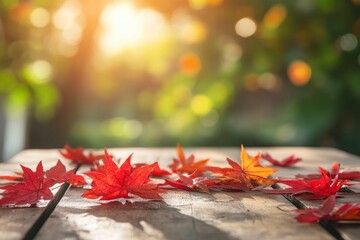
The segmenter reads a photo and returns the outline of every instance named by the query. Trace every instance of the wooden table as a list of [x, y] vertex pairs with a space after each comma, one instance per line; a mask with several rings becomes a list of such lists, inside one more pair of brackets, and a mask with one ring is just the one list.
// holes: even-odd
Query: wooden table
[[[71, 188], [62, 196], [56, 196], [60, 200], [58, 204], [51, 202], [45, 208], [0, 208], [0, 239], [52, 239], [157, 239], [207, 239], [263, 239], [360, 239], [360, 225], [356, 223], [331, 223], [324, 227], [319, 224], [299, 223], [293, 218], [297, 215], [292, 211], [297, 208], [282, 195], [272, 195], [259, 192], [214, 192], [210, 195], [203, 193], [172, 190], [163, 195], [165, 201], [154, 201], [122, 204], [117, 202], [103, 205], [81, 198], [82, 189]], [[341, 163], [342, 167], [356, 168], [360, 170], [360, 158], [335, 149], [327, 148], [309, 148], [293, 147], [289, 148], [245, 148], [250, 155], [254, 155], [258, 152], [269, 153], [278, 159], [294, 154], [304, 159], [294, 168], [280, 168], [275, 176], [293, 177], [296, 173], [315, 173], [318, 166], [329, 169], [334, 161]], [[20, 153], [6, 163], [0, 164], [0, 175], [7, 175], [20, 170], [19, 163], [34, 169], [37, 163], [42, 159], [45, 170], [54, 165], [56, 160], [60, 159], [70, 167], [70, 163], [59, 156], [58, 151], [54, 150], [27, 150]], [[175, 148], [122, 148], [124, 149], [108, 149], [116, 157], [125, 157], [134, 152], [133, 163], [140, 162], [151, 163], [157, 160], [162, 167], [167, 167], [171, 161], [172, 157], [176, 156]], [[197, 159], [211, 157], [209, 164], [222, 167], [228, 166], [225, 160], [228, 156], [235, 160], [239, 160], [239, 148], [185, 148], [186, 154], [194, 153]], [[359, 202], [359, 195], [352, 195], [337, 202]], [[310, 206], [318, 206], [323, 201], [306, 201], [299, 198], [302, 204]], [[83, 165], [79, 170], [80, 173], [88, 169]]]

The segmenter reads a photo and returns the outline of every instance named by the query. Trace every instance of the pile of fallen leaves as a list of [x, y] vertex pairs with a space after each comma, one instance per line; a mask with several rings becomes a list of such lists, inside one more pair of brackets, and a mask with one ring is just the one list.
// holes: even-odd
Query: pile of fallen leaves
[[[86, 153], [83, 148], [72, 148], [66, 145], [59, 153], [66, 159], [77, 165], [74, 169], [67, 171], [63, 163], [59, 160], [54, 167], [44, 172], [41, 160], [34, 171], [21, 165], [22, 171], [13, 176], [0, 176], [0, 179], [16, 182], [17, 183], [0, 186], [0, 206], [14, 207], [21, 206], [38, 206], [44, 202], [52, 200], [57, 189], [63, 184], [69, 184], [76, 187], [84, 187], [82, 197], [104, 203], [115, 201], [123, 202], [128, 201], [163, 200], [161, 195], [175, 188], [187, 191], [197, 191], [209, 194], [213, 191], [261, 191], [272, 194], [306, 195], [307, 199], [326, 199], [319, 209], [310, 209], [298, 210], [297, 220], [301, 222], [315, 222], [323, 219], [328, 220], [360, 220], [360, 204], [346, 204], [335, 210], [336, 197], [345, 195], [341, 188], [351, 185], [348, 180], [360, 179], [360, 171], [340, 171], [340, 165], [335, 163], [330, 172], [319, 167], [319, 174], [298, 175], [293, 179], [272, 178], [271, 174], [278, 170], [261, 165], [259, 161], [264, 160], [275, 166], [284, 167], [292, 166], [303, 160], [293, 155], [280, 161], [267, 154], [263, 156], [260, 152], [255, 156], [249, 156], [241, 145], [240, 163], [227, 158], [229, 166], [224, 168], [208, 165], [210, 159], [197, 160], [194, 154], [186, 156], [180, 145], [177, 146], [177, 156], [169, 167], [169, 171], [161, 168], [157, 162], [150, 164], [141, 163], [131, 164], [132, 155], [128, 156], [125, 161], [117, 160], [105, 150], [103, 154]], [[90, 164], [90, 170], [80, 175], [75, 174], [80, 165]], [[288, 186], [281, 189], [278, 184]]]

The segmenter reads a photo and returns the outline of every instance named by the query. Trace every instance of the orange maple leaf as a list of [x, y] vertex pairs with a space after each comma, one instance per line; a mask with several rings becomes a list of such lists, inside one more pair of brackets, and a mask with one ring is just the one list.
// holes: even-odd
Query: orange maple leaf
[[259, 162], [262, 158], [262, 154], [258, 153], [255, 157], [250, 157], [244, 149], [243, 145], [241, 145], [241, 156], [240, 154], [242, 169], [245, 177], [249, 180], [262, 181], [260, 180], [266, 179], [273, 173], [277, 171], [277, 170], [273, 168], [265, 167], [261, 166]]
[[201, 161], [195, 161], [195, 157], [192, 153], [189, 157], [185, 157], [185, 156], [184, 152], [180, 144], [179, 145], [178, 143], [177, 148], [178, 160], [177, 158], [173, 158], [173, 162], [169, 167], [173, 172], [178, 173], [186, 173], [191, 174], [195, 172], [196, 171], [200, 176], [202, 172], [203, 172], [207, 170], [205, 166], [209, 159], [199, 160]]
[[218, 179], [217, 183], [224, 186], [230, 183], [236, 182], [241, 185], [240, 183], [245, 183], [248, 190], [260, 186], [265, 187], [274, 184], [276, 180], [269, 178], [271, 174], [278, 170], [271, 168], [267, 167], [263, 167], [259, 162], [261, 159], [261, 153], [259, 153], [253, 157], [249, 156], [244, 149], [243, 145], [241, 145], [241, 153], [240, 155], [241, 165], [232, 160], [227, 157], [227, 160], [231, 168], [208, 167], [208, 170], [217, 173], [224, 175]]

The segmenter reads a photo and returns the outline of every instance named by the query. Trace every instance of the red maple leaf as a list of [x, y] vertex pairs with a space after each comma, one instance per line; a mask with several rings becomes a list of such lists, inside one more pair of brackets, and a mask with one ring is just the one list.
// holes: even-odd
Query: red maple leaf
[[[92, 165], [94, 166], [90, 167], [90, 171], [101, 172], [105, 173], [105, 170], [104, 165], [102, 161], [97, 161]], [[118, 163], [118, 164], [120, 163], [120, 159]]]
[[86, 184], [85, 180], [82, 176], [78, 175], [75, 174], [76, 170], [75, 168], [71, 170], [67, 171], [65, 167], [60, 160], [58, 160], [55, 166], [46, 171], [45, 174], [46, 178], [54, 180], [57, 183], [62, 183], [67, 182], [72, 185], [78, 187], [83, 186]]
[[337, 221], [341, 220], [360, 221], [360, 203], [350, 204], [345, 204], [343, 205], [335, 211], [334, 210], [336, 202], [336, 195], [332, 195], [327, 198], [319, 208], [312, 208], [295, 210], [300, 214], [295, 218], [300, 222], [317, 222], [320, 220], [326, 220]]
[[195, 171], [194, 173], [188, 176], [186, 176], [182, 174], [178, 174], [179, 178], [175, 180], [173, 179], [165, 179], [165, 181], [164, 185], [168, 185], [176, 188], [188, 191], [197, 191], [209, 193], [209, 187], [215, 186], [216, 184], [211, 180], [205, 177], [198, 177], [198, 175]]
[[[53, 179], [56, 183], [60, 183], [67, 182], [73, 186], [79, 187], [85, 185], [85, 179], [80, 175], [76, 175], [75, 173], [76, 169], [73, 169], [67, 172], [65, 167], [59, 159], [56, 165], [45, 172], [45, 177], [48, 179]], [[0, 176], [0, 179], [19, 182], [23, 181], [23, 173], [19, 172], [15, 172], [16, 176]]]
[[264, 156], [263, 154], [263, 159], [269, 162], [273, 165], [275, 166], [286, 167], [291, 166], [301, 161], [303, 160], [300, 158], [295, 157], [295, 155], [292, 155], [282, 160], [278, 160], [273, 158], [271, 155], [267, 154], [265, 154]]
[[269, 176], [277, 170], [275, 169], [261, 166], [259, 162], [261, 158], [261, 153], [259, 153], [254, 157], [250, 157], [246, 152], [243, 146], [241, 144], [241, 153], [240, 157], [241, 161], [241, 165], [232, 160], [227, 157], [227, 161], [232, 168], [208, 167], [208, 170], [214, 173], [217, 173], [222, 175], [221, 177], [216, 179], [215, 181], [222, 188], [226, 188], [226, 185], [229, 185], [229, 188], [234, 189], [244, 190], [248, 190], [252, 189], [256, 187], [263, 187], [271, 185], [277, 181], [274, 179], [270, 179]]
[[64, 165], [59, 160], [56, 165], [48, 170], [49, 171], [44, 172], [41, 160], [37, 165], [35, 173], [29, 168], [21, 165], [23, 172], [21, 173], [15, 173], [21, 176], [21, 182], [13, 185], [9, 185], [1, 186], [0, 189], [5, 190], [5, 192], [1, 193], [2, 197], [0, 200], [0, 205], [16, 205], [35, 204], [42, 200], [48, 200], [52, 199], [53, 195], [50, 189], [52, 187], [56, 184], [61, 184], [65, 182], [79, 186], [82, 186], [86, 183], [83, 177], [75, 174], [76, 169], [73, 169], [67, 172]]
[[347, 181], [343, 180], [339, 181], [337, 173], [333, 179], [328, 176], [326, 172], [321, 170], [321, 179], [307, 180], [296, 179], [284, 180], [280, 180], [277, 182], [290, 186], [290, 188], [282, 189], [264, 190], [264, 192], [272, 193], [285, 194], [291, 194], [296, 195], [306, 193], [310, 193], [313, 195], [307, 198], [310, 199], [322, 199], [330, 196], [336, 194]]
[[70, 160], [75, 163], [92, 164], [99, 160], [103, 159], [105, 155], [101, 154], [94, 154], [90, 152], [89, 154], [85, 155], [84, 153], [84, 149], [80, 147], [76, 148], [71, 148], [70, 146], [66, 145], [65, 145], [63, 151], [59, 151], [60, 154], [65, 158]]
[[[151, 172], [150, 176], [157, 177], [162, 177], [171, 175], [172, 174], [168, 171], [164, 169], [161, 169], [158, 163], [159, 162], [154, 162], [156, 163], [152, 164], [154, 167], [153, 171]], [[148, 165], [149, 164], [141, 163], [137, 163], [139, 164], [134, 164], [135, 169], [136, 168], [141, 167]]]
[[5, 192], [1, 193], [2, 197], [0, 200], [0, 205], [16, 205], [35, 204], [42, 200], [48, 200], [52, 199], [53, 195], [50, 189], [56, 182], [51, 179], [45, 178], [45, 174], [43, 168], [42, 162], [40, 161], [36, 168], [36, 170], [34, 173], [31, 169], [21, 165], [23, 172], [23, 182], [12, 185], [1, 186], [0, 189], [5, 190]]
[[302, 174], [298, 174], [297, 173], [296, 178], [307, 180], [317, 179], [321, 177], [321, 173], [321, 172], [325, 172], [329, 177], [334, 176], [337, 174], [339, 179], [343, 180], [347, 180], [360, 179], [360, 171], [351, 171], [344, 169], [346, 170], [339, 170], [339, 163], [335, 162], [335, 164], [334, 162], [330, 171], [328, 171], [326, 170], [321, 167], [319, 167], [319, 171], [320, 173], [308, 174], [304, 175]]
[[186, 173], [191, 174], [196, 171], [199, 174], [207, 170], [205, 166], [209, 159], [199, 160], [201, 161], [195, 161], [195, 157], [192, 153], [189, 157], [185, 157], [185, 155], [181, 146], [178, 143], [177, 148], [178, 160], [177, 158], [173, 158], [173, 163], [169, 166], [172, 171], [176, 173]]
[[157, 184], [150, 183], [149, 175], [153, 171], [154, 167], [153, 165], [148, 165], [136, 168], [131, 168], [131, 159], [132, 155], [131, 154], [119, 168], [105, 149], [104, 165], [101, 171], [92, 171], [85, 173], [88, 176], [93, 180], [91, 184], [92, 188], [85, 191], [82, 196], [89, 199], [109, 200], [113, 200], [121, 198], [133, 198], [128, 194], [133, 194], [145, 199], [151, 199], [160, 200], [163, 198], [158, 194], [164, 191], [159, 189]]

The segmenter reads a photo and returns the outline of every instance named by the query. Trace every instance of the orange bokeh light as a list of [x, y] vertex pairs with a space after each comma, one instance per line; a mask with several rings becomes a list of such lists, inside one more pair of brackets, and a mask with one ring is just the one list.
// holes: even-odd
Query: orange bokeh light
[[190, 5], [194, 8], [197, 9], [202, 9], [208, 6], [215, 6], [219, 5], [224, 1], [222, 0], [189, 0]]
[[208, 0], [208, 4], [211, 5], [215, 5], [213, 6], [219, 5], [224, 1], [222, 0]]
[[11, 9], [10, 10], [10, 15], [14, 20], [18, 20], [22, 21], [28, 19], [28, 18], [30, 14], [32, 9], [31, 8], [30, 4], [21, 2], [21, 3], [18, 4]]
[[305, 85], [309, 82], [312, 75], [312, 71], [310, 67], [307, 63], [304, 62], [299, 60], [296, 60], [291, 63], [288, 68], [288, 76], [291, 82], [296, 86], [301, 86]]
[[182, 56], [179, 63], [181, 71], [189, 75], [196, 75], [201, 69], [201, 61], [199, 57], [196, 54], [192, 53], [187, 53], [183, 55]]
[[285, 7], [283, 5], [279, 4], [270, 8], [264, 17], [264, 21], [265, 25], [271, 28], [276, 28], [283, 22], [287, 15], [287, 11]]

